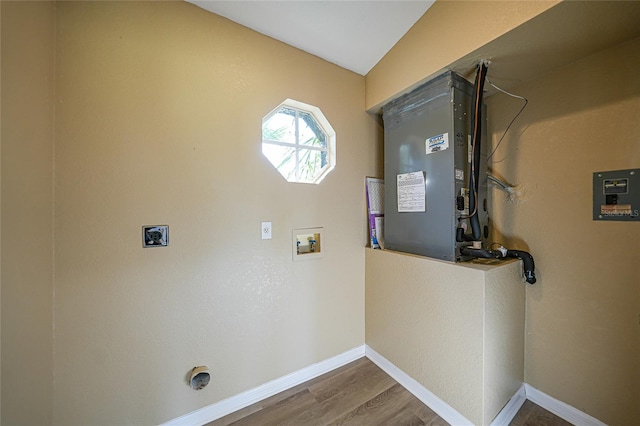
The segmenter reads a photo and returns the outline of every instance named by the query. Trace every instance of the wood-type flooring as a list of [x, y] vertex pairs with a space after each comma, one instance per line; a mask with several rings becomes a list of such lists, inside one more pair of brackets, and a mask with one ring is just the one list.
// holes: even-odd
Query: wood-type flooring
[[[207, 426], [267, 426], [276, 425], [309, 426], [344, 425], [375, 426], [379, 425], [408, 426], [429, 425], [434, 426], [449, 425], [445, 421], [372, 362], [365, 357], [259, 402], [208, 424]], [[567, 426], [569, 423], [527, 400], [510, 425], [515, 426]]]

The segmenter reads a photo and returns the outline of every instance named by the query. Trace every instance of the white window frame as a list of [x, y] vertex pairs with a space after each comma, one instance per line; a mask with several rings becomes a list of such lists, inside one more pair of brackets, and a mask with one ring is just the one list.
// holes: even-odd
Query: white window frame
[[[295, 150], [295, 180], [287, 180], [294, 183], [318, 184], [334, 169], [336, 162], [336, 134], [334, 129], [318, 107], [291, 99], [286, 99], [263, 118], [262, 125], [267, 121], [283, 107], [311, 114], [326, 135], [326, 148], [315, 147], [301, 144], [299, 139], [298, 124], [298, 120], [295, 120], [296, 125], [295, 134], [295, 143], [266, 139], [262, 138], [262, 144], [275, 145], [290, 147]], [[299, 165], [299, 160], [298, 155], [301, 150], [308, 150], [326, 152], [326, 157], [327, 163], [321, 170], [320, 174], [312, 181], [300, 180]]]

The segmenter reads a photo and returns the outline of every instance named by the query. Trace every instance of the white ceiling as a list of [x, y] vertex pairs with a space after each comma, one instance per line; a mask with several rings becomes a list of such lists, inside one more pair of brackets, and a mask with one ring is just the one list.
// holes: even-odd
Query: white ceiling
[[256, 1], [186, 0], [204, 9], [227, 18], [233, 21], [362, 75], [367, 74], [376, 63], [380, 60], [429, 8], [435, 0], [381, 0], [367, 1], [345, 0], [294, 0], [282, 1], [262, 0]]

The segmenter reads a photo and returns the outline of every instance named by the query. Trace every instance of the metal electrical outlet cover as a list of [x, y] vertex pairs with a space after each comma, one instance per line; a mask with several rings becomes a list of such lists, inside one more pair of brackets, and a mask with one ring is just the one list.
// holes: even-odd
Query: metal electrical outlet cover
[[606, 171], [593, 173], [593, 220], [604, 221], [633, 221], [640, 222], [640, 169], [626, 169], [628, 170]]
[[169, 236], [168, 225], [156, 225], [152, 226], [143, 226], [142, 228], [143, 248], [156, 247], [164, 247], [168, 246], [169, 242]]

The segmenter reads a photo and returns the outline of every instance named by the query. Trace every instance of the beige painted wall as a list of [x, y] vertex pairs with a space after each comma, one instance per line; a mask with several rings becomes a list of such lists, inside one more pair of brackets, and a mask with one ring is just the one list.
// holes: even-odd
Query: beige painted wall
[[[1, 355], [2, 351], [2, 311], [1, 307], [2, 293], [2, 265], [1, 242], [0, 245], [0, 425], [2, 421], [2, 359]], [[1, 160], [2, 158], [2, 132], [0, 131], [0, 189], [2, 186]], [[2, 7], [0, 4], [0, 47], [2, 42]], [[2, 233], [1, 229], [2, 207], [2, 198], [0, 193], [0, 243]], [[0, 82], [2, 81], [2, 56], [0, 52]], [[2, 108], [1, 106], [2, 102], [0, 101], [0, 130], [2, 128]], [[2, 85], [0, 84], [0, 99], [2, 99]], [[1, 53], [1, 46], [0, 51]]]
[[369, 346], [476, 425], [489, 424], [522, 384], [524, 377], [524, 348], [525, 290], [519, 261], [493, 266], [467, 263], [457, 264], [391, 251], [366, 249], [366, 342]]
[[3, 2], [0, 6], [2, 10], [2, 141], [1, 149], [2, 167], [1, 215], [2, 249], [2, 334], [2, 416], [0, 421], [4, 425], [46, 425], [52, 422], [53, 380], [52, 321], [53, 265], [52, 199], [53, 177], [53, 29], [54, 5], [49, 2]]
[[525, 283], [522, 268], [522, 262], [511, 260], [492, 267], [486, 270], [484, 277], [484, 296], [483, 389], [483, 424], [490, 424], [506, 404], [522, 385], [524, 378], [525, 305], [526, 288], [530, 285]]
[[[493, 215], [499, 239], [507, 244], [531, 249], [535, 257], [539, 282], [527, 290], [526, 381], [531, 385], [611, 425], [640, 424], [640, 276], [640, 226], [636, 223], [592, 221], [592, 172], [640, 167], [640, 39], [635, 39], [579, 61], [511, 90], [529, 99], [529, 105], [510, 131], [494, 157], [494, 170], [507, 181], [519, 185], [521, 195], [510, 201], [500, 194], [494, 197]], [[517, 100], [502, 95], [488, 98], [490, 129], [495, 144], [520, 105]]]
[[[2, 264], [1, 243], [0, 244], [0, 425], [2, 421], [2, 359], [1, 355], [2, 351], [2, 308], [1, 310], [2, 302]], [[2, 132], [0, 131], [0, 189], [2, 186], [1, 160], [2, 158]], [[0, 4], [0, 47], [2, 42], [2, 7]], [[2, 198], [0, 192], [0, 242], [1, 242], [2, 226], [1, 228], [2, 208]], [[0, 52], [0, 82], [2, 81], [2, 56]], [[0, 130], [2, 128], [2, 102], [0, 101]], [[2, 85], [0, 84], [0, 99], [2, 99]], [[0, 51], [1, 53], [1, 46]]]
[[366, 76], [366, 110], [376, 110], [395, 96], [407, 91], [441, 72], [459, 59], [475, 51], [495, 39], [556, 5], [559, 1], [473, 1], [437, 0], [407, 33], [380, 61]]
[[[506, 31], [484, 36], [481, 48], [466, 38], [450, 43], [451, 37], [425, 37], [435, 27], [454, 28], [455, 17], [432, 8], [367, 77], [367, 107], [376, 110], [377, 105], [443, 68], [469, 65], [482, 56], [493, 59], [488, 76], [531, 98], [531, 104], [498, 153], [495, 168], [499, 175], [522, 186], [523, 198], [508, 202], [497, 193], [492, 216], [498, 231], [496, 238], [512, 246], [531, 250], [536, 258], [539, 282], [527, 290], [526, 381], [546, 393], [611, 424], [640, 424], [640, 329], [637, 322], [640, 309], [638, 233], [635, 224], [592, 222], [591, 217], [591, 175], [594, 171], [638, 167], [638, 61], [640, 50], [637, 42], [622, 42], [637, 37], [638, 2], [563, 2], [559, 5], [520, 16], [511, 10], [489, 16], [487, 21]], [[496, 95], [488, 100], [493, 144], [499, 137], [519, 106], [518, 101]], [[454, 8], [455, 4], [437, 2], [433, 7]], [[476, 7], [501, 7], [494, 3], [478, 2]], [[587, 56], [606, 48], [610, 49], [592, 57]]]
[[482, 423], [482, 345], [483, 323], [477, 320], [483, 317], [482, 303], [483, 297], [482, 272], [469, 268], [458, 268], [452, 264], [427, 258], [386, 251], [366, 249], [366, 344], [451, 406], [472, 422]]
[[[51, 232], [52, 103], [51, 54], [56, 49], [56, 186], [55, 219], [56, 251], [56, 376], [55, 419], [56, 424], [153, 423], [167, 420], [361, 344], [364, 339], [364, 254], [365, 234], [363, 176], [381, 174], [380, 128], [365, 113], [363, 78], [183, 3], [58, 3], [56, 15], [57, 39], [47, 39], [54, 26], [52, 3], [3, 3], [2, 10], [2, 406], [3, 420], [19, 416], [15, 424], [51, 423], [51, 379], [36, 382], [43, 388], [26, 390], [13, 372], [27, 363], [40, 379], [54, 372], [51, 359]], [[525, 241], [536, 257], [540, 282], [528, 290], [526, 380], [532, 385], [611, 424], [639, 423], [639, 333], [637, 233], [630, 225], [590, 221], [590, 173], [596, 169], [638, 167], [638, 45], [637, 40], [518, 88], [532, 100], [530, 106], [511, 135], [521, 135], [518, 144], [505, 143], [505, 149], [514, 151], [500, 172], [525, 188], [525, 201], [510, 203], [496, 199], [495, 214], [507, 241]], [[287, 96], [320, 106], [338, 133], [338, 166], [319, 187], [286, 184], [261, 156], [259, 119]], [[325, 226], [327, 256], [321, 261], [289, 263], [291, 227]], [[446, 65], [446, 58], [428, 67], [399, 58], [408, 75], [378, 76], [379, 94], [368, 94], [367, 108]], [[171, 225], [171, 247], [164, 249], [140, 249], [140, 226], [159, 223]], [[188, 369], [202, 362], [214, 368], [213, 385], [195, 394], [182, 381]], [[495, 139], [514, 111], [510, 99], [489, 99]], [[492, 38], [545, 9], [543, 4], [518, 18], [518, 12], [503, 12]], [[261, 242], [258, 236], [260, 220], [274, 221], [274, 240]], [[15, 145], [9, 131], [32, 135], [33, 146]], [[570, 215], [544, 206], [576, 200]], [[608, 268], [595, 268], [602, 258], [584, 246], [601, 247]], [[28, 410], [9, 399], [27, 394]], [[14, 285], [17, 269], [29, 286]], [[547, 223], [558, 223], [549, 234], [538, 231]], [[566, 261], [553, 253], [580, 252]], [[612, 139], [621, 149], [609, 149]]]
[[[56, 253], [55, 424], [148, 424], [166, 421], [364, 344], [364, 246], [367, 242], [363, 178], [377, 173], [376, 123], [364, 110], [364, 78], [183, 2], [61, 2], [57, 4], [56, 63], [57, 79], [55, 217]], [[320, 107], [337, 133], [337, 167], [317, 186], [286, 183], [261, 154], [261, 118], [288, 97]], [[291, 229], [301, 227], [324, 227], [322, 259], [292, 263]], [[169, 248], [142, 249], [141, 226], [167, 223], [171, 227]], [[185, 375], [193, 366], [206, 363], [212, 370], [212, 383], [198, 393], [186, 386]], [[260, 221], [273, 221], [273, 240], [260, 240]]]

